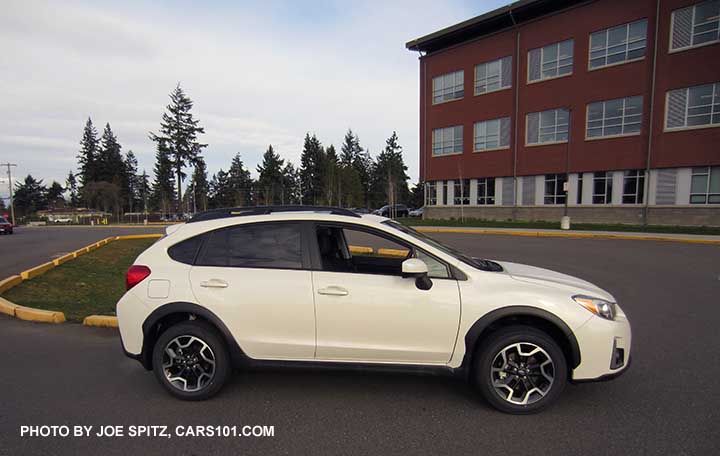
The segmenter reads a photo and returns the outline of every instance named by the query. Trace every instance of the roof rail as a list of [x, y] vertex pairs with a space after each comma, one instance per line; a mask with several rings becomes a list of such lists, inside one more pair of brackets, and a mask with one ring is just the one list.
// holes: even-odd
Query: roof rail
[[187, 222], [190, 223], [225, 218], [242, 216], [263, 215], [278, 212], [324, 212], [336, 215], [340, 215], [360, 218], [361, 216], [353, 211], [345, 208], [326, 206], [294, 205], [279, 205], [275, 206], [263, 206], [237, 207], [214, 209], [209, 210], [198, 213]]

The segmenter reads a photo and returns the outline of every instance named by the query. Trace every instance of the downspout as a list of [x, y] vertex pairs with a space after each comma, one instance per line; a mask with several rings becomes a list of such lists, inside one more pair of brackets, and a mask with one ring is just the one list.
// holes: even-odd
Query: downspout
[[426, 148], [427, 126], [427, 116], [425, 86], [425, 81], [427, 77], [427, 72], [426, 63], [423, 58], [424, 56], [421, 50], [418, 50], [421, 67], [420, 87], [419, 88], [421, 109], [422, 111], [422, 124], [420, 142], [420, 150], [422, 162], [422, 173], [418, 176], [423, 184], [424, 206], [427, 206], [428, 198], [427, 191], [427, 183], [426, 179], [427, 171], [427, 152]]
[[648, 224], [648, 219], [650, 192], [650, 177], [651, 157], [653, 134], [654, 111], [655, 99], [656, 77], [656, 73], [658, 46], [658, 39], [660, 16], [660, 0], [656, 0], [655, 30], [653, 57], [650, 102], [650, 107], [647, 148], [647, 153], [644, 183], [644, 198], [643, 221], [644, 226]]
[[514, 96], [515, 94], [514, 107], [513, 123], [512, 127], [514, 131], [513, 148], [513, 199], [512, 220], [516, 220], [517, 216], [518, 196], [517, 164], [518, 136], [518, 123], [519, 101], [519, 86], [520, 82], [519, 78], [520, 60], [520, 33], [517, 27], [517, 23], [514, 18], [512, 9], [509, 14], [516, 32], [516, 41], [515, 64], [516, 71], [515, 73]]

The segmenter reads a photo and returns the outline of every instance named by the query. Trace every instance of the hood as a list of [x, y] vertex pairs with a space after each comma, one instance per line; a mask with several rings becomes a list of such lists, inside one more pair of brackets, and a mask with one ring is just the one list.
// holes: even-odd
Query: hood
[[611, 301], [611, 302], [617, 302], [611, 294], [599, 287], [585, 280], [572, 276], [547, 269], [527, 265], [508, 262], [498, 262], [512, 278], [521, 281], [564, 289], [573, 294], [583, 294]]

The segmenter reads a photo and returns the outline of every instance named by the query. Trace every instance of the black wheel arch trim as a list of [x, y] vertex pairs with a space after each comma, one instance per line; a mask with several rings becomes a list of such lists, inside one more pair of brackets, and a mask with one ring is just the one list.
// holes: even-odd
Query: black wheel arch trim
[[555, 315], [547, 311], [535, 307], [527, 306], [510, 306], [494, 310], [486, 314], [475, 322], [468, 331], [465, 336], [465, 346], [466, 350], [462, 362], [462, 367], [466, 369], [470, 366], [470, 362], [475, 351], [478, 342], [489, 327], [500, 320], [509, 317], [532, 317], [544, 320], [548, 323], [553, 325], [562, 332], [567, 339], [568, 343], [570, 357], [567, 361], [569, 366], [573, 368], [577, 367], [581, 361], [581, 354], [578, 342], [573, 332], [565, 322]]
[[154, 345], [156, 335], [151, 333], [159, 321], [168, 315], [177, 314], [188, 314], [197, 316], [207, 321], [216, 328], [227, 345], [231, 357], [232, 365], [238, 365], [244, 363], [249, 359], [239, 345], [230, 331], [220, 318], [211, 311], [204, 307], [188, 302], [176, 302], [163, 305], [151, 312], [142, 324], [143, 336], [143, 345], [141, 354], [130, 356], [131, 358], [136, 359], [148, 370], [152, 370], [152, 353], [153, 347], [148, 345], [151, 340]]

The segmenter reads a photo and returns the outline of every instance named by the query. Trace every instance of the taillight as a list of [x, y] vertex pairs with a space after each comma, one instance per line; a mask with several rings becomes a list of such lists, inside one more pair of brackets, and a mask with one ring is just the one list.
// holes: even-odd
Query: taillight
[[139, 283], [150, 275], [151, 271], [149, 267], [141, 265], [132, 265], [128, 270], [126, 274], [126, 290], [130, 289]]

